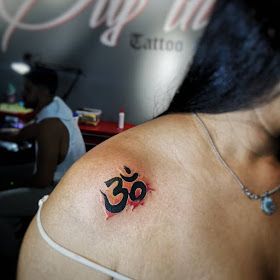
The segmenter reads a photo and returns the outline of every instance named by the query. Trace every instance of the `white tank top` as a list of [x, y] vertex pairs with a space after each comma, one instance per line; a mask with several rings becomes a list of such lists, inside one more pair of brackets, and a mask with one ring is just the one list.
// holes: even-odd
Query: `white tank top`
[[64, 160], [57, 166], [54, 175], [53, 179], [55, 183], [59, 181], [72, 164], [82, 156], [86, 151], [84, 141], [77, 123], [74, 118], [71, 110], [60, 97], [55, 96], [52, 102], [42, 109], [36, 116], [36, 122], [38, 123], [45, 119], [50, 118], [59, 118], [67, 128], [69, 135], [69, 144], [67, 153]]

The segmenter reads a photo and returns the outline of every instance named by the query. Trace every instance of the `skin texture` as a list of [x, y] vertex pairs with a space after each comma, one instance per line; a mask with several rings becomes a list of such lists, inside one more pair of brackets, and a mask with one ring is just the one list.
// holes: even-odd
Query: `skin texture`
[[[35, 139], [38, 146], [37, 163], [36, 173], [29, 178], [25, 179], [15, 177], [13, 187], [44, 187], [49, 186], [52, 182], [56, 166], [63, 161], [67, 153], [69, 144], [69, 134], [67, 129], [63, 123], [57, 118], [48, 118], [39, 123], [35, 123], [28, 125], [17, 133], [12, 135], [0, 134], [0, 139], [9, 141], [20, 142], [26, 140]], [[34, 110], [35, 115], [52, 101], [53, 96], [51, 96], [46, 88], [40, 87], [33, 84], [27, 80], [24, 83], [23, 97], [26, 107], [31, 108]]]
[[[72, 167], [51, 195], [42, 210], [42, 223], [49, 236], [63, 246], [95, 262], [117, 271], [134, 279], [280, 279], [279, 250], [280, 211], [269, 217], [262, 213], [259, 202], [252, 202], [242, 193], [239, 187], [215, 156], [200, 127], [191, 115], [177, 114], [158, 118], [114, 137], [89, 152]], [[201, 115], [224, 158], [245, 184], [254, 192], [261, 193], [280, 184], [280, 166], [276, 156], [279, 145], [274, 141], [280, 132], [280, 97], [265, 106], [248, 111], [216, 115]], [[18, 268], [18, 280], [49, 279], [111, 279], [106, 276], [72, 261], [62, 256], [49, 247], [39, 235], [34, 220], [28, 230], [21, 249]], [[125, 165], [145, 177], [154, 189], [145, 199], [145, 206], [136, 208], [133, 212], [124, 211], [110, 219], [104, 220], [104, 204], [100, 203], [100, 189], [104, 189], [104, 182], [116, 176], [116, 169]], [[280, 205], [279, 194], [274, 196], [276, 204]]]

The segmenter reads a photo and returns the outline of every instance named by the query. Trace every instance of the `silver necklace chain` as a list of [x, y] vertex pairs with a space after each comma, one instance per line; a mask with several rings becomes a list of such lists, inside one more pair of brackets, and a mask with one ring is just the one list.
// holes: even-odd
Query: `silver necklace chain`
[[[208, 141], [211, 147], [217, 158], [220, 162], [231, 175], [240, 187], [242, 191], [249, 199], [254, 200], [260, 200], [264, 201], [264, 199], [268, 198], [271, 200], [268, 202], [273, 203], [270, 197], [272, 195], [278, 191], [280, 190], [280, 185], [279, 185], [272, 189], [261, 194], [256, 194], [248, 189], [242, 182], [236, 173], [234, 172], [223, 158], [216, 145], [215, 144], [213, 139], [206, 125], [197, 113], [193, 114], [202, 128], [206, 135]], [[273, 205], [273, 211], [272, 213], [268, 213], [263, 209], [264, 205], [261, 205], [262, 210], [267, 214], [270, 215], [275, 212], [277, 206]]]

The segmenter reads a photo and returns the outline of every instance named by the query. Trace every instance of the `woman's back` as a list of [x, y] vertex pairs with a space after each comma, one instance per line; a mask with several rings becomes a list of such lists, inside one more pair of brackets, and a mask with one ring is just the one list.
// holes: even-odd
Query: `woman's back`
[[[192, 116], [183, 114], [162, 117], [130, 130], [110, 140], [91, 151], [71, 169], [54, 191], [42, 210], [41, 216], [42, 224], [49, 236], [60, 245], [108, 268], [134, 279], [279, 279], [279, 249], [277, 237], [280, 227], [279, 212], [270, 217], [265, 216], [259, 208], [258, 202], [250, 202], [242, 192], [236, 182], [216, 157], [202, 130]], [[40, 236], [34, 220], [25, 238], [19, 265], [19, 279], [108, 279], [109, 277], [68, 259], [52, 249]], [[102, 193], [107, 189], [105, 182], [125, 172], [124, 165], [138, 174], [151, 189], [144, 198], [144, 203], [133, 210], [128, 206], [122, 211], [107, 219]], [[256, 170], [260, 167], [244, 163], [248, 170]], [[276, 174], [267, 185], [275, 183], [280, 175]], [[31, 245], [33, 249], [32, 256], [28, 249]], [[246, 181], [253, 180], [248, 177]]]

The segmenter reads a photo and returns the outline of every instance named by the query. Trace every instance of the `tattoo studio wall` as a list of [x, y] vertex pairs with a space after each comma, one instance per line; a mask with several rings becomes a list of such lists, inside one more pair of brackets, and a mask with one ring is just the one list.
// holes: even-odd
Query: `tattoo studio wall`
[[100, 108], [103, 112], [102, 118], [106, 120], [117, 121], [119, 109], [124, 108], [126, 115], [126, 121], [137, 124], [153, 118], [165, 109], [179, 84], [190, 62], [196, 44], [207, 22], [215, 0], [39, 0], [0, 0], [0, 73], [1, 77], [0, 90], [0, 100], [4, 99], [9, 83], [14, 85], [19, 96], [21, 89], [21, 77], [9, 68], [12, 62], [19, 61], [27, 54], [31, 55], [33, 61], [39, 62], [57, 69], [59, 74], [60, 84], [57, 94], [61, 96], [65, 95], [75, 78], [79, 78], [69, 93], [66, 101], [72, 109], [84, 107]]

